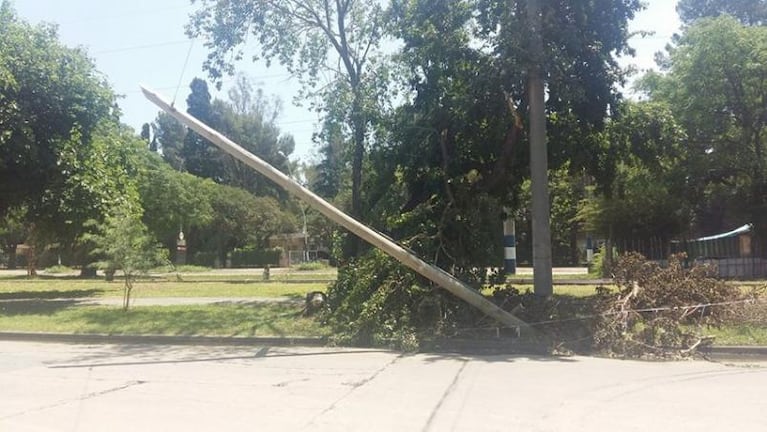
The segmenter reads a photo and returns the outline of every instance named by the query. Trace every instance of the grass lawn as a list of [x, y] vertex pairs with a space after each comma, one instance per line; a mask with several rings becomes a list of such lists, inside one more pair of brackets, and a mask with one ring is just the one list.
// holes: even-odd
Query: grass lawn
[[249, 336], [325, 336], [329, 331], [314, 319], [301, 316], [302, 307], [282, 304], [225, 305], [159, 306], [135, 307], [125, 313], [120, 308], [101, 306], [75, 306], [62, 302], [37, 302], [37, 305], [17, 305], [10, 303], [0, 306], [0, 331], [10, 331], [130, 335], [166, 335]]
[[[304, 297], [308, 291], [326, 291], [328, 283], [308, 283], [250, 282], [245, 280], [196, 282], [157, 279], [138, 281], [134, 286], [134, 297], [295, 297]], [[110, 282], [93, 279], [57, 278], [20, 279], [0, 279], [0, 299], [38, 299], [100, 297], [122, 297], [123, 284], [121, 280]]]
[[734, 324], [725, 326], [720, 329], [712, 328], [704, 329], [701, 334], [713, 336], [715, 337], [713, 344], [717, 345], [740, 345], [747, 346], [752, 345], [763, 346], [767, 346], [767, 326], [763, 325], [741, 325]]

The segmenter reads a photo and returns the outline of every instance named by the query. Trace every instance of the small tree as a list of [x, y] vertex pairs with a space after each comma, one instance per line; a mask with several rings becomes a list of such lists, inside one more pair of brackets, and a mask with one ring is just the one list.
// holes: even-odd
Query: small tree
[[147, 228], [141, 220], [141, 212], [132, 211], [127, 208], [119, 207], [115, 213], [107, 217], [104, 222], [96, 227], [96, 233], [86, 236], [95, 246], [91, 253], [103, 259], [95, 264], [102, 269], [109, 271], [121, 270], [124, 275], [124, 283], [123, 310], [128, 310], [133, 286], [136, 277], [143, 274], [147, 274], [150, 269], [168, 261], [167, 251], [160, 246], [150, 234]]

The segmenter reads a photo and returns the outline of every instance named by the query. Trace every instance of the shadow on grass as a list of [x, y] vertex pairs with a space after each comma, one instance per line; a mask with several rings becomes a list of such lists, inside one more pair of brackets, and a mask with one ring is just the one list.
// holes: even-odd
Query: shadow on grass
[[315, 335], [317, 324], [300, 316], [301, 306], [280, 304], [257, 304], [242, 305], [225, 305], [152, 306], [135, 307], [125, 312], [116, 308], [104, 307], [90, 307], [77, 311], [77, 318], [85, 324], [80, 331], [87, 333], [118, 334], [129, 335], [167, 335], [190, 336], [200, 335], [223, 336], [276, 336]]
[[81, 289], [77, 290], [66, 290], [62, 291], [58, 290], [36, 291], [26, 291], [0, 292], [0, 300], [18, 300], [22, 299], [27, 300], [63, 299], [84, 298], [98, 296], [106, 291], [102, 289]]
[[45, 300], [33, 299], [31, 300], [20, 300], [0, 301], [0, 316], [42, 315], [49, 315], [77, 306], [80, 301], [73, 299], [69, 300]]
[[63, 281], [70, 280], [103, 280], [103, 277], [80, 277], [79, 274], [63, 275], [49, 275], [39, 274], [36, 276], [32, 277], [25, 275], [4, 276], [0, 278], [0, 280], [24, 280], [28, 281], [41, 280], [59, 280]]

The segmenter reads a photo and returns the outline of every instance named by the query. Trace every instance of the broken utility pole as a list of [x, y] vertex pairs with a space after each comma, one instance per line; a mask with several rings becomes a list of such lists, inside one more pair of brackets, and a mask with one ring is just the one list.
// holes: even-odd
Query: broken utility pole
[[178, 110], [155, 93], [141, 86], [145, 96], [164, 111], [217, 146], [224, 151], [262, 174], [330, 219], [413, 270], [470, 304], [507, 327], [528, 327], [526, 323], [494, 304], [479, 293], [440, 268], [425, 262], [390, 239], [349, 216], [283, 173], [187, 113]]

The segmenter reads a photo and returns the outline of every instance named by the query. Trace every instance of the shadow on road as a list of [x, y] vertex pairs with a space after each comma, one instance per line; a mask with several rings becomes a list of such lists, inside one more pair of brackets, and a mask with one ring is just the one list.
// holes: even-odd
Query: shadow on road
[[[270, 352], [274, 348], [267, 346], [261, 347], [253, 353], [242, 355], [214, 355], [202, 357], [193, 357], [170, 359], [157, 358], [157, 356], [176, 356], [190, 350], [177, 347], [164, 347], [158, 351], [158, 346], [142, 344], [143, 345], [113, 345], [111, 350], [101, 352], [94, 356], [88, 356], [73, 359], [67, 364], [53, 364], [46, 367], [53, 369], [82, 368], [132, 366], [167, 364], [214, 362], [244, 360], [253, 360], [263, 358], [300, 357], [335, 356], [349, 356], [374, 353], [392, 353], [388, 350], [366, 349], [321, 351], [311, 352]], [[118, 361], [94, 361], [100, 359], [108, 360], [122, 356], [139, 357], [134, 360]], [[219, 349], [225, 352], [229, 351], [225, 346]], [[144, 355], [154, 358], [141, 359]]]

